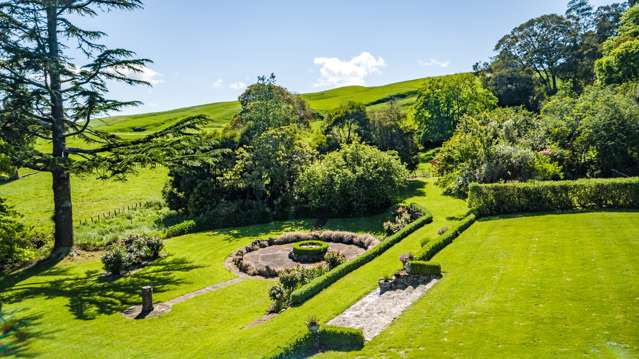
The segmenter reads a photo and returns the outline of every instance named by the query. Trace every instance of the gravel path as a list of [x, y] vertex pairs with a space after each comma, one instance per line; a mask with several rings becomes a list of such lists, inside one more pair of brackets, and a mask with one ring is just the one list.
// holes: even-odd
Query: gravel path
[[366, 296], [335, 318], [328, 322], [329, 325], [333, 325], [345, 327], [358, 328], [363, 330], [365, 340], [369, 341], [379, 334], [396, 318], [422, 296], [440, 280], [434, 279], [427, 284], [421, 285], [414, 287], [409, 287], [403, 290], [388, 291], [380, 295], [379, 288], [375, 290]]

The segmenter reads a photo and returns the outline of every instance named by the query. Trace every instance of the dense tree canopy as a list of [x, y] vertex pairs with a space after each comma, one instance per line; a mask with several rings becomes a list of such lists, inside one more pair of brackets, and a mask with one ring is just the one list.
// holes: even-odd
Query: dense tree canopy
[[635, 5], [624, 14], [621, 21], [621, 25], [616, 36], [610, 38], [604, 44], [604, 52], [605, 56], [597, 61], [596, 68], [597, 77], [600, 82], [606, 84], [615, 84], [639, 80], [639, 5]]
[[411, 170], [416, 168], [419, 160], [417, 155], [418, 153], [418, 147], [415, 141], [415, 132], [413, 128], [407, 124], [406, 117], [402, 112], [398, 104], [392, 101], [389, 105], [375, 111], [370, 112], [371, 122], [372, 141], [375, 146], [383, 151], [396, 151], [399, 155], [403, 163]]
[[408, 173], [395, 152], [382, 152], [374, 147], [362, 144], [344, 145], [339, 151], [330, 153], [323, 158], [305, 169], [298, 180], [297, 189], [300, 205], [316, 215], [343, 215], [350, 216], [361, 215], [383, 210], [394, 203], [402, 187], [406, 182]]
[[458, 122], [464, 115], [477, 113], [494, 108], [498, 102], [493, 94], [481, 85], [480, 81], [474, 76], [469, 74], [443, 78], [435, 78], [428, 82], [420, 92], [412, 110], [413, 117], [418, 127], [418, 135], [422, 144], [426, 147], [434, 147], [439, 145], [452, 135]]

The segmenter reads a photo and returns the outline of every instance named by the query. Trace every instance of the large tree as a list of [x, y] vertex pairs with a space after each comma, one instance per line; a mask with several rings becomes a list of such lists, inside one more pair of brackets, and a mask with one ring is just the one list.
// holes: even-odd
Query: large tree
[[572, 39], [571, 22], [562, 16], [554, 15], [544, 15], [530, 20], [513, 29], [510, 34], [503, 37], [497, 44], [495, 50], [503, 56], [513, 60], [523, 69], [534, 71], [544, 88], [547, 95], [554, 95], [558, 90], [558, 82], [562, 67], [566, 62]]
[[[100, 31], [83, 29], [73, 22], [80, 17], [95, 17], [102, 11], [137, 9], [142, 5], [140, 0], [15, 0], [0, 2], [0, 152], [9, 157], [13, 165], [51, 173], [54, 202], [54, 256], [65, 256], [73, 246], [73, 223], [71, 193], [71, 173], [101, 170], [101, 176], [123, 176], [138, 164], [154, 162], [166, 156], [175, 143], [179, 143], [202, 118], [196, 117], [179, 121], [168, 129], [131, 141], [126, 141], [116, 136], [99, 131], [91, 125], [91, 120], [110, 111], [117, 111], [127, 106], [138, 105], [137, 101], [118, 101], [107, 98], [109, 81], [117, 81], [132, 85], [149, 84], [136, 78], [150, 60], [137, 59], [132, 51], [117, 48], [113, 50], [98, 42], [107, 34]], [[40, 151], [34, 142], [43, 140], [51, 144], [51, 151]], [[69, 146], [70, 138], [78, 146]]]
[[623, 15], [617, 35], [610, 38], [604, 44], [604, 56], [596, 62], [596, 70], [597, 78], [601, 83], [608, 84], [621, 83], [639, 80], [639, 5], [634, 5]]

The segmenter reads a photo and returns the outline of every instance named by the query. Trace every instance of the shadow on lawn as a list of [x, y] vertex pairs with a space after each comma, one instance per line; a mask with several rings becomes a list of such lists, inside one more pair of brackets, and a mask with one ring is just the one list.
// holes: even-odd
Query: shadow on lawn
[[[114, 280], [108, 280], [97, 270], [86, 271], [83, 275], [68, 274], [67, 270], [52, 268], [38, 275], [53, 275], [50, 271], [54, 271], [63, 278], [17, 284], [2, 290], [1, 300], [6, 303], [18, 303], [27, 299], [40, 298], [50, 299], [63, 298], [68, 299], [67, 307], [76, 318], [86, 320], [94, 319], [99, 315], [106, 315], [120, 312], [127, 308], [140, 302], [139, 293], [142, 286], [150, 285], [154, 287], [154, 292], [161, 293], [185, 282], [176, 276], [176, 272], [186, 272], [200, 267], [183, 258], [168, 257], [152, 263], [131, 275]], [[15, 279], [15, 284], [21, 281]]]
[[3, 312], [0, 308], [0, 357], [11, 356], [9, 357], [26, 358], [37, 357], [38, 353], [33, 353], [29, 351], [29, 345], [31, 341], [36, 338], [41, 339], [45, 339], [49, 337], [50, 333], [35, 329], [41, 324], [43, 315], [39, 313], [33, 314], [27, 314], [22, 310]]

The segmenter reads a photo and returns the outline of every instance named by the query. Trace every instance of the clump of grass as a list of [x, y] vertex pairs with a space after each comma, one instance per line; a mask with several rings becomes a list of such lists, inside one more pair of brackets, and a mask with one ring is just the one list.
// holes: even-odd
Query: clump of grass
[[138, 208], [113, 217], [101, 220], [95, 223], [88, 223], [81, 225], [76, 228], [76, 244], [81, 250], [93, 251], [102, 249], [108, 245], [136, 234], [142, 234], [159, 236], [163, 229], [162, 218], [171, 214], [173, 212], [165, 207], [159, 208]]

